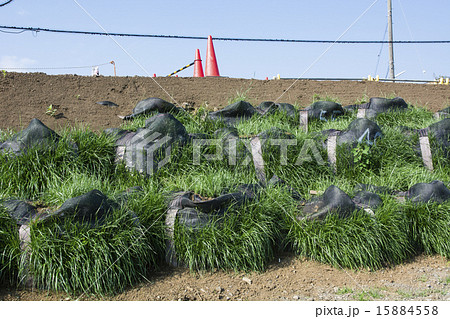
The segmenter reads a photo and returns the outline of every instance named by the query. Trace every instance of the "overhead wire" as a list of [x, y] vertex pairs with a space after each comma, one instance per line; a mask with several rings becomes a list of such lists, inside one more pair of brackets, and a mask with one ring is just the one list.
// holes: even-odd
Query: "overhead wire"
[[[99, 32], [89, 31], [73, 30], [53, 29], [37, 27], [31, 27], [9, 26], [0, 25], [0, 29], [7, 29], [40, 32], [62, 33], [71, 34], [93, 35], [102, 36], [107, 36], [111, 37], [115, 36], [122, 37], [133, 37], [156, 38], [182, 39], [191, 40], [206, 40], [209, 38], [205, 36], [166, 35], [158, 34], [144, 34], [122, 33]], [[214, 37], [214, 41], [230, 41], [253, 42], [273, 42], [296, 43], [320, 43], [343, 44], [373, 44], [390, 43], [392, 41], [366, 40], [321, 40], [299, 39], [286, 39], [264, 38], [247, 38], [225, 37]], [[397, 44], [439, 44], [450, 43], [450, 40], [395, 40], [391, 43]]]
[[0, 7], [2, 7], [12, 2], [14, 0], [9, 0], [5, 2], [1, 4], [0, 3]]
[[[381, 43], [380, 51], [379, 52], [377, 56], [377, 61], [375, 71], [374, 73], [376, 76], [378, 68], [381, 56], [382, 51], [384, 46], [384, 43]], [[386, 25], [383, 37], [383, 42], [386, 37], [386, 36], [388, 29], [388, 23], [386, 23]]]
[[[411, 40], [414, 40], [414, 38], [405, 13], [403, 7], [401, 0], [398, 0], [403, 17], [409, 33]], [[419, 49], [417, 45], [414, 45], [418, 60], [418, 61], [423, 73], [427, 72], [426, 71], [424, 68], [423, 63], [421, 56], [419, 52]]]
[[107, 65], [108, 64], [112, 64], [111, 62], [107, 62], [105, 63], [100, 64], [85, 66], [73, 66], [53, 67], [0, 67], [1, 70], [48, 70], [55, 69], [53, 70], [64, 69], [77, 69], [90, 68]]
[[[104, 34], [108, 36], [126, 55], [149, 76], [150, 76], [150, 74], [147, 70], [140, 62], [135, 59], [133, 55], [120, 44], [117, 40], [113, 38], [109, 32], [107, 32], [105, 28], [99, 23], [87, 9], [80, 4], [77, 0], [73, 0], [80, 9], [99, 27], [104, 31]], [[162, 86], [158, 83], [154, 77], [152, 77], [152, 79], [161, 89], [162, 90], [168, 95], [175, 104], [176, 105], [180, 105], [176, 99]]]
[[29, 30], [14, 31], [10, 31], [0, 30], [0, 32], [4, 33], [13, 34], [20, 34], [25, 32]]
[[274, 102], [276, 103], [288, 90], [294, 86], [297, 81], [301, 78], [326, 54], [346, 33], [365, 15], [379, 0], [375, 0], [372, 4], [357, 17], [339, 36], [335, 41], [331, 44], [312, 62], [295, 81], [285, 90], [283, 92]]

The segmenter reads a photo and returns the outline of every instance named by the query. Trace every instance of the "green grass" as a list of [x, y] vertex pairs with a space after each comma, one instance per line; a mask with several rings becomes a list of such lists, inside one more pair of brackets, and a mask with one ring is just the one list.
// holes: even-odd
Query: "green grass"
[[[227, 157], [210, 162], [204, 157], [215, 153], [215, 146], [202, 146], [200, 164], [193, 165], [193, 145], [174, 146], [170, 162], [152, 176], [145, 176], [127, 170], [123, 164], [116, 165], [113, 138], [80, 127], [59, 132], [61, 139], [57, 147], [47, 150], [33, 149], [16, 159], [0, 154], [0, 199], [13, 198], [28, 199], [54, 210], [68, 199], [97, 188], [113, 199], [128, 187], [141, 186], [145, 192], [131, 196], [125, 205], [113, 213], [102, 227], [90, 228], [66, 220], [58, 224], [32, 224], [32, 243], [29, 256], [20, 253], [16, 225], [4, 211], [0, 209], [0, 280], [14, 285], [28, 272], [34, 277], [35, 283], [40, 289], [64, 291], [72, 294], [114, 294], [148, 277], [164, 260], [166, 235], [164, 222], [168, 199], [173, 191], [192, 191], [205, 197], [216, 197], [244, 183], [249, 184], [258, 182], [251, 158], [247, 165], [242, 164], [247, 155], [243, 143], [239, 146], [242, 153], [235, 165], [230, 164]], [[348, 218], [344, 219], [332, 214], [322, 221], [297, 221], [301, 206], [283, 186], [270, 186], [260, 192], [258, 201], [231, 208], [222, 216], [218, 216], [202, 229], [190, 229], [176, 222], [174, 242], [179, 260], [192, 271], [207, 270], [263, 271], [269, 262], [281, 251], [288, 251], [339, 267], [356, 269], [367, 268], [373, 270], [400, 263], [419, 253], [438, 254], [450, 258], [449, 216], [450, 204], [416, 204], [399, 202], [391, 195], [381, 195], [384, 203], [372, 216], [363, 211], [356, 211]], [[279, 112], [262, 117], [258, 116], [236, 125], [239, 134], [244, 140], [275, 127], [287, 132], [295, 143], [287, 148], [286, 163], [280, 157], [280, 146], [269, 143], [262, 148], [266, 175], [269, 180], [275, 173], [307, 200], [313, 198], [311, 190], [323, 192], [331, 185], [335, 185], [353, 197], [355, 184], [361, 183], [385, 186], [394, 190], [405, 191], [416, 183], [437, 180], [449, 181], [450, 171], [449, 159], [436, 146], [434, 138], [430, 136], [435, 170], [431, 172], [424, 168], [419, 154], [417, 133], [406, 137], [398, 127], [423, 128], [435, 122], [431, 112], [417, 106], [404, 112], [380, 114], [375, 120], [384, 133], [364, 156], [364, 165], [355, 161], [352, 152], [346, 147], [339, 148], [336, 175], [327, 163], [327, 153], [317, 132], [328, 129], [344, 130], [356, 117], [356, 113], [347, 114], [332, 121], [310, 121], [308, 134], [301, 130], [297, 119], [291, 119]], [[215, 131], [224, 127], [223, 123], [204, 119], [204, 110], [193, 114], [183, 113], [173, 114], [186, 128], [189, 133], [202, 133], [212, 137]], [[120, 128], [134, 130], [144, 126], [145, 120], [154, 114], [148, 114], [124, 123]], [[247, 99], [252, 86], [237, 93], [228, 103]], [[358, 299], [380, 299], [380, 293], [372, 291], [354, 296]], [[0, 141], [7, 140], [14, 132], [0, 131]], [[320, 99], [339, 101], [332, 97], [313, 96], [313, 101]], [[130, 213], [138, 215], [140, 224], [136, 224]], [[314, 150], [323, 161], [319, 164], [313, 154]], [[345, 287], [337, 293], [354, 293]], [[315, 148], [302, 150], [312, 142]], [[359, 102], [369, 99], [363, 95]], [[296, 161], [303, 155], [301, 165]], [[79, 146], [73, 149], [73, 141]]]
[[23, 267], [21, 271], [26, 271], [33, 279], [34, 284], [40, 289], [64, 291], [68, 293], [102, 294], [111, 294], [119, 292], [130, 285], [139, 281], [149, 274], [149, 270], [155, 265], [157, 258], [156, 253], [144, 232], [144, 227], [136, 226], [130, 214], [125, 210], [119, 210], [112, 215], [104, 225], [96, 228], [90, 228], [73, 222], [69, 219], [62, 223], [49, 225], [38, 223], [31, 225], [31, 250], [28, 263], [29, 267]]
[[314, 94], [312, 97], [312, 103], [319, 101], [330, 101], [335, 102], [341, 104], [338, 97], [328, 96], [330, 95], [325, 94], [325, 96], [321, 96], [320, 94]]
[[418, 251], [422, 251], [427, 254], [438, 254], [447, 258], [450, 258], [450, 216], [448, 212], [450, 211], [450, 202], [440, 204], [436, 203], [424, 204], [406, 203], [403, 208], [403, 212], [408, 220], [408, 226], [409, 236]]
[[423, 282], [429, 281], [428, 280], [428, 276], [427, 275], [423, 275], [419, 277], [418, 280], [418, 281]]
[[15, 280], [16, 280], [19, 267], [18, 265], [20, 253], [18, 233], [16, 224], [14, 223], [5, 210], [0, 207], [0, 283], [7, 284], [16, 284]]
[[[84, 172], [88, 174], [96, 174], [99, 176], [108, 176], [115, 170], [114, 159], [115, 152], [113, 139], [103, 134], [98, 135], [84, 129], [74, 129], [61, 132], [61, 137], [57, 147], [42, 149], [38, 147], [31, 148], [24, 154], [14, 158], [6, 154], [0, 154], [0, 187], [5, 197], [10, 196], [33, 199], [40, 197], [55, 178], [59, 179], [63, 179], [76, 170]], [[73, 145], [74, 142], [79, 146], [74, 149]]]
[[209, 225], [200, 230], [194, 230], [180, 225], [176, 228], [175, 245], [178, 256], [181, 263], [187, 266], [192, 270], [203, 270], [230, 269], [238, 271], [248, 271], [263, 270], [266, 264], [273, 256], [273, 252], [274, 236], [275, 230], [273, 226], [274, 222], [269, 214], [260, 212], [254, 207], [244, 207], [237, 211], [230, 210], [221, 218], [217, 218]]
[[410, 107], [406, 110], [401, 112], [389, 113], [381, 113], [377, 115], [377, 121], [382, 123], [382, 129], [389, 127], [401, 126], [415, 129], [424, 128], [437, 121], [433, 117], [433, 113], [425, 108], [419, 107]]
[[41, 192], [48, 186], [48, 177], [57, 172], [64, 175], [69, 165], [62, 164], [73, 156], [70, 149], [64, 143], [60, 143], [56, 149], [42, 150], [37, 148], [33, 148], [23, 155], [13, 159], [10, 155], [0, 154], [0, 184], [0, 188], [4, 192], [4, 196], [15, 196], [25, 198], [33, 198], [38, 197]]
[[401, 226], [404, 222], [399, 214], [385, 210], [377, 212], [375, 219], [363, 211], [354, 212], [349, 218], [341, 218], [333, 214], [329, 215], [322, 221], [297, 221], [293, 215], [286, 223], [291, 227], [287, 236], [287, 241], [292, 244], [292, 248], [297, 254], [311, 258], [320, 262], [327, 263], [335, 266], [355, 269], [366, 268], [373, 270], [392, 264], [397, 264], [407, 259], [412, 252], [408, 239]]
[[344, 286], [344, 287], [338, 289], [336, 293], [337, 295], [341, 295], [353, 293], [353, 289], [352, 289], [348, 287]]
[[228, 99], [228, 104], [231, 104], [240, 101], [246, 101], [250, 98], [248, 98], [248, 93], [251, 91], [252, 87], [252, 80], [249, 84], [248, 88], [244, 89], [236, 90], [236, 94]]
[[404, 299], [412, 299], [413, 297], [413, 293], [412, 293], [408, 291], [400, 290], [400, 289], [396, 291], [397, 294]]
[[378, 290], [379, 289], [369, 289], [371, 290], [363, 291], [361, 292], [356, 294], [353, 296], [354, 300], [361, 301], [367, 301], [380, 299], [384, 297]]
[[176, 224], [174, 240], [178, 257], [181, 263], [187, 266], [192, 270], [209, 270], [222, 269], [240, 271], [262, 271], [280, 246], [279, 217], [282, 212], [278, 202], [274, 202], [272, 195], [281, 200], [288, 201], [287, 194], [281, 189], [273, 188], [270, 195], [264, 192], [260, 192], [260, 198], [258, 202], [248, 202], [240, 207], [232, 207], [222, 216], [215, 217], [206, 227], [198, 229], [189, 228], [180, 224]]

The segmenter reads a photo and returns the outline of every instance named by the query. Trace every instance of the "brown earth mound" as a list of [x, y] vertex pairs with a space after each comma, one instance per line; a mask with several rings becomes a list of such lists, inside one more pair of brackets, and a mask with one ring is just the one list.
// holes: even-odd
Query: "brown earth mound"
[[[69, 75], [52, 76], [41, 73], [7, 73], [4, 77], [0, 75], [0, 107], [3, 119], [0, 124], [0, 129], [11, 128], [17, 130], [27, 126], [31, 118], [38, 118], [51, 128], [56, 129], [69, 125], [84, 124], [95, 130], [119, 126], [122, 122], [117, 115], [129, 115], [137, 102], [149, 97], [158, 97], [182, 106], [199, 107], [203, 105], [211, 110], [219, 109], [227, 105], [230, 100], [240, 94], [246, 96], [248, 101], [256, 106], [263, 101], [274, 101], [295, 104], [302, 107], [310, 104], [315, 96], [336, 98], [343, 105], [354, 104], [363, 98], [400, 96], [410, 104], [426, 107], [434, 111], [439, 110], [449, 105], [450, 87], [445, 85], [341, 81], [254, 80], [225, 78], [189, 78], [163, 77], [159, 78], [135, 77], [89, 77]], [[95, 103], [104, 100], [112, 101], [120, 106], [115, 109]], [[51, 104], [55, 111], [52, 117], [45, 113]]]

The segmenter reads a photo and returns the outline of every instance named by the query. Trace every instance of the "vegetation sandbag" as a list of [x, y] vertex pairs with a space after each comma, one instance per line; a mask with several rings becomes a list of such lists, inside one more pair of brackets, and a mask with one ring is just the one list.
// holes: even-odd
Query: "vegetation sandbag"
[[301, 208], [301, 214], [296, 218], [303, 221], [303, 219], [310, 220], [320, 220], [325, 219], [328, 214], [332, 213], [336, 213], [340, 217], [344, 218], [349, 216], [356, 210], [356, 206], [348, 195], [337, 187], [333, 185], [329, 186], [323, 194], [323, 195], [308, 202]]
[[409, 238], [406, 225], [407, 221], [404, 215], [398, 213], [398, 204], [391, 200], [377, 210], [374, 216], [362, 210], [355, 211], [344, 219], [337, 214], [329, 214], [322, 220], [295, 220], [291, 217], [285, 218], [287, 230], [285, 240], [296, 254], [338, 267], [353, 268], [367, 268], [374, 270], [389, 265], [401, 263], [415, 253]]
[[374, 111], [377, 113], [382, 113], [396, 111], [404, 110], [408, 108], [408, 104], [401, 98], [400, 97], [396, 97], [392, 99], [378, 97], [374, 97], [369, 99], [369, 109]]
[[124, 210], [117, 210], [107, 217], [103, 225], [96, 227], [85, 226], [68, 218], [64, 219], [62, 223], [57, 221], [53, 223], [36, 223], [31, 225], [31, 234], [30, 255], [28, 265], [21, 266], [21, 270], [33, 279], [33, 285], [39, 289], [62, 291], [72, 294], [92, 293], [99, 294], [114, 294], [122, 291], [127, 287], [139, 281], [148, 274], [155, 265], [157, 259], [156, 252], [144, 232], [144, 228], [136, 225], [133, 217]]
[[15, 222], [19, 225], [26, 225], [36, 217], [37, 211], [36, 207], [25, 201], [13, 199], [9, 199], [2, 202], [0, 202], [0, 206], [3, 206], [8, 213]]
[[344, 110], [340, 104], [332, 101], [317, 101], [312, 104], [304, 109], [304, 110], [308, 111], [308, 117], [316, 119], [325, 121], [331, 119], [335, 119], [340, 116], [344, 115]]
[[130, 120], [136, 117], [147, 114], [152, 112], [165, 113], [172, 112], [176, 112], [180, 110], [175, 105], [160, 98], [151, 97], [146, 99], [139, 101], [133, 109], [131, 114], [124, 117], [124, 120]]
[[159, 133], [163, 136], [168, 136], [172, 139], [171, 142], [178, 142], [182, 144], [188, 140], [188, 135], [186, 130], [182, 123], [171, 114], [165, 113], [156, 115], [150, 118], [145, 121], [145, 129], [147, 129], [149, 134], [155, 133]]
[[266, 115], [276, 113], [274, 112], [279, 112], [284, 114], [288, 117], [294, 119], [298, 118], [297, 117], [297, 111], [293, 105], [288, 103], [276, 103], [269, 101], [265, 101], [260, 103], [258, 107], [256, 107], [257, 111], [262, 114]]
[[378, 137], [382, 137], [382, 131], [380, 127], [374, 122], [368, 119], [360, 118], [352, 121], [345, 131], [341, 132], [337, 140], [338, 145], [347, 144], [353, 145], [356, 143], [361, 143], [363, 142], [372, 145]]
[[70, 218], [72, 222], [88, 224], [92, 227], [95, 227], [103, 224], [107, 217], [113, 210], [118, 208], [118, 204], [112, 201], [99, 190], [94, 189], [82, 195], [70, 199], [64, 202], [59, 209], [50, 214], [44, 219], [46, 223], [50, 220], [59, 220], [60, 222], [65, 218]]
[[184, 209], [182, 213], [182, 218], [175, 224], [174, 239], [177, 257], [181, 265], [185, 265], [191, 270], [211, 270], [219, 269], [241, 271], [259, 271], [264, 270], [268, 262], [273, 258], [277, 243], [280, 239], [277, 224], [279, 219], [276, 212], [279, 208], [270, 196], [261, 196], [258, 201], [247, 201], [242, 205], [232, 205], [222, 214], [207, 214]]
[[352, 199], [353, 202], [360, 207], [366, 208], [375, 209], [382, 205], [383, 204], [383, 200], [382, 199], [378, 194], [370, 192], [364, 191], [358, 191]]
[[49, 128], [38, 119], [32, 119], [27, 128], [20, 132], [15, 135], [8, 140], [0, 144], [0, 152], [5, 153], [10, 152], [17, 156], [22, 154], [29, 148], [38, 146], [43, 148], [48, 147], [52, 147], [59, 142], [59, 135]]
[[230, 124], [234, 124], [239, 121], [248, 119], [259, 112], [248, 102], [244, 101], [238, 101], [233, 103], [218, 111], [208, 113], [208, 118], [212, 120], [220, 120], [226, 123]]
[[407, 197], [413, 202], [423, 202], [421, 203], [435, 202], [442, 203], [446, 201], [450, 200], [450, 190], [446, 187], [444, 183], [440, 181], [433, 181], [430, 183], [419, 183], [414, 185], [409, 189], [407, 193]]
[[438, 148], [439, 148], [443, 151], [445, 156], [449, 159], [450, 159], [450, 118], [447, 118], [433, 124], [428, 127], [428, 131], [431, 132], [437, 144]]

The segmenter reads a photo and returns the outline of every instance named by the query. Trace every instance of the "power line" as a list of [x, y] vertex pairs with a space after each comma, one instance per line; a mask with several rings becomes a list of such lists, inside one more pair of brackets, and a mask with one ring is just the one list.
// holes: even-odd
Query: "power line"
[[72, 66], [52, 67], [0, 67], [0, 70], [48, 70], [55, 69], [53, 70], [64, 69], [77, 69], [90, 68], [107, 65], [108, 64], [114, 64], [112, 60], [111, 62], [108, 62], [100, 64], [85, 66]]
[[[374, 74], [377, 74], [377, 72], [381, 56], [382, 51], [383, 49], [384, 43], [382, 43], [380, 49], [380, 50], [377, 56], [377, 61], [375, 70]], [[386, 25], [383, 37], [383, 42], [385, 38], [388, 30], [388, 23], [386, 23]]]
[[14, 0], [9, 0], [5, 2], [1, 4], [0, 3], [0, 7], [4, 6], [12, 2]]
[[14, 31], [10, 31], [0, 30], [0, 32], [4, 33], [13, 34], [20, 34], [27, 31], [28, 30]]
[[[441, 44], [450, 43], [450, 40], [397, 40], [393, 41], [365, 40], [318, 40], [296, 39], [285, 39], [263, 38], [244, 38], [222, 37], [214, 37], [214, 40], [219, 41], [231, 41], [254, 42], [274, 42], [297, 43], [316, 43], [361, 44], [380, 44], [384, 43], [405, 44]], [[136, 37], [151, 38], [187, 39], [188, 40], [207, 40], [207, 36], [194, 36], [172, 35], [142, 34], [120, 33], [95, 32], [91, 31], [70, 30], [52, 29], [36, 27], [1, 26], [0, 29], [7, 29], [37, 32], [46, 32], [57, 33], [76, 34], [106, 36]]]
[[[405, 22], [411, 39], [414, 40], [413, 35], [404, 10], [403, 7], [402, 2], [399, 0], [398, 3], [400, 4], [400, 8]], [[418, 46], [416, 44], [415, 49], [418, 59], [420, 65], [422, 70], [420, 70], [424, 73], [426, 72], [424, 67], [423, 66], [422, 60], [421, 56], [419, 52]]]

